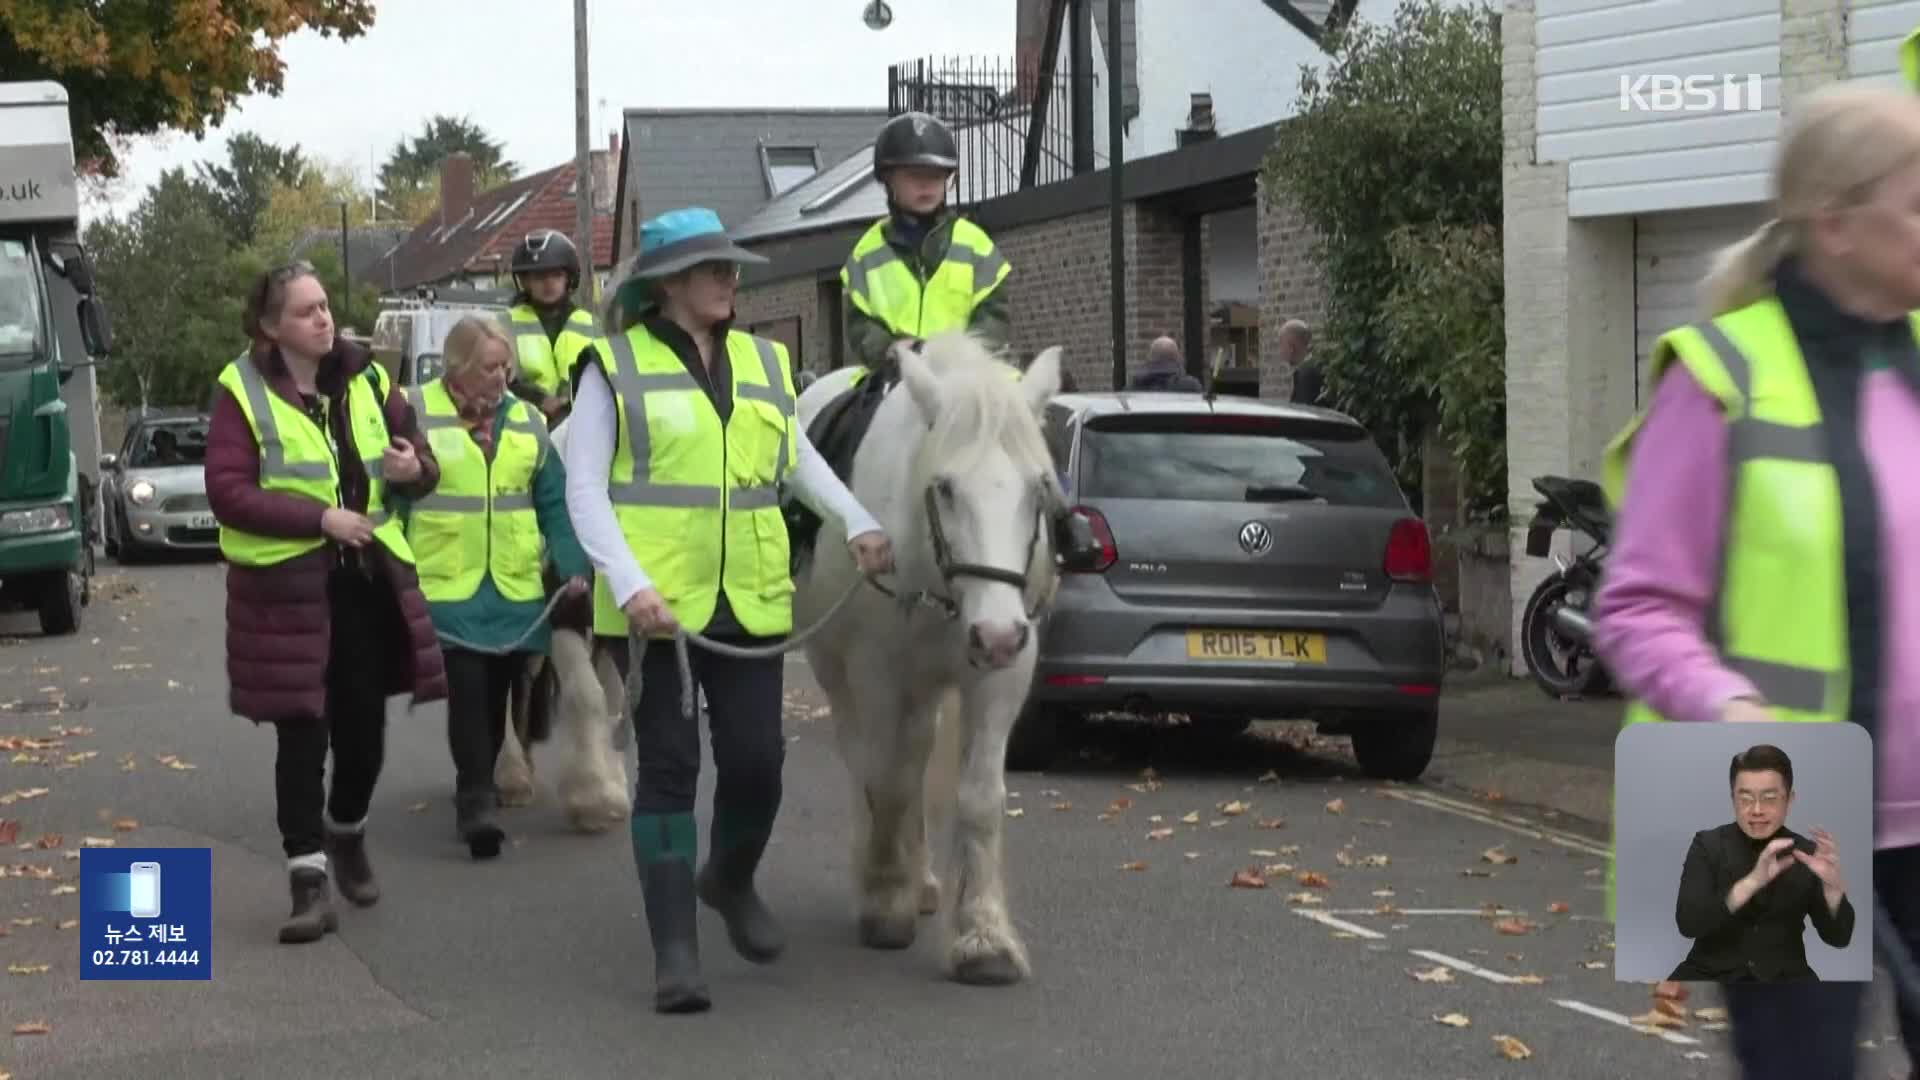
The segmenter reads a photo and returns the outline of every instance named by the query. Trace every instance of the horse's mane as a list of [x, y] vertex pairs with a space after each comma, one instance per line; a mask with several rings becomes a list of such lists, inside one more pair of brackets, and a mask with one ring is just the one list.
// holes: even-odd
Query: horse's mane
[[940, 385], [941, 409], [923, 438], [915, 456], [915, 487], [925, 487], [934, 472], [968, 471], [995, 447], [1004, 450], [1019, 469], [1052, 475], [1051, 456], [1020, 381], [1009, 377], [1010, 365], [1000, 360], [978, 340], [962, 333], [934, 337], [927, 341], [921, 353]]

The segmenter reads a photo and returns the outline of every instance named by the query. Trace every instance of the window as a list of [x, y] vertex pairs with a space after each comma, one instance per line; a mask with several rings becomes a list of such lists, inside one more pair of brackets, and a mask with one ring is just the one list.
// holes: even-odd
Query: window
[[778, 196], [813, 177], [819, 170], [818, 152], [816, 147], [762, 146], [761, 154], [770, 196]]
[[208, 429], [208, 421], [195, 419], [151, 424], [143, 429], [127, 465], [134, 468], [158, 468], [203, 465], [205, 459]]
[[1140, 414], [1100, 419], [1089, 425], [1082, 438], [1080, 476], [1086, 498], [1126, 498], [1193, 501], [1269, 502], [1293, 500], [1339, 506], [1403, 509], [1406, 504], [1385, 460], [1365, 432], [1348, 425], [1263, 416], [1223, 414], [1180, 415]]

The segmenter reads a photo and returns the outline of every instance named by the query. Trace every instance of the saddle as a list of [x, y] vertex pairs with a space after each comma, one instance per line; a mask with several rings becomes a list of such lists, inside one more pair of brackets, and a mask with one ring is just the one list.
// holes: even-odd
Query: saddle
[[[887, 364], [881, 371], [870, 370], [851, 387], [829, 402], [807, 428], [807, 438], [844, 483], [851, 484], [851, 475], [857, 451], [886, 395], [899, 380], [897, 368]], [[796, 576], [807, 565], [816, 546], [822, 518], [796, 499], [789, 499], [783, 510], [788, 530], [790, 553], [790, 570]]]

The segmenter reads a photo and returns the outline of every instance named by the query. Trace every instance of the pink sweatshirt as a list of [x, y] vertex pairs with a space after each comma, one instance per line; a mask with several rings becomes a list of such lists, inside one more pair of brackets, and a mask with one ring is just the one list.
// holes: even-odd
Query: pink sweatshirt
[[[1728, 431], [1718, 404], [1683, 368], [1675, 364], [1656, 389], [1628, 469], [1629, 512], [1621, 515], [1594, 608], [1595, 646], [1622, 690], [1673, 721], [1713, 721], [1725, 700], [1758, 693], [1749, 681], [1725, 667], [1702, 631], [1715, 587], [1728, 506]], [[1884, 607], [1885, 674], [1877, 733], [1876, 849], [1920, 845], [1920, 562], [1910, 556], [1920, 524], [1920, 401], [1895, 371], [1867, 371], [1862, 383], [1862, 443], [1879, 498]]]

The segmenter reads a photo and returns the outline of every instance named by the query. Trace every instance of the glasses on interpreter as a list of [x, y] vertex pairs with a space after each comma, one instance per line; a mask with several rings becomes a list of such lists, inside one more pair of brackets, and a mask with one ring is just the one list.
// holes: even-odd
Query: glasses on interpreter
[[1750, 792], [1736, 792], [1735, 797], [1736, 804], [1743, 809], [1752, 809], [1758, 807], [1764, 807], [1771, 808], [1779, 804], [1783, 796], [1783, 792], [1776, 790], [1768, 790], [1757, 794]]
[[742, 268], [736, 263], [720, 260], [714, 260], [696, 264], [692, 269], [693, 274], [706, 277], [718, 283], [739, 283]]

